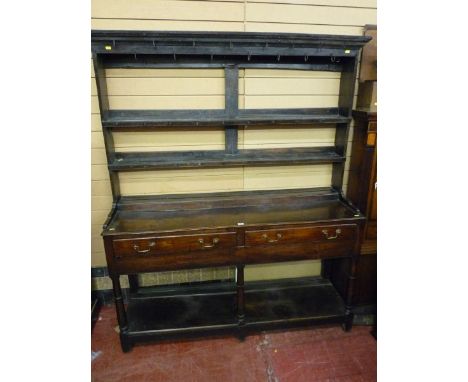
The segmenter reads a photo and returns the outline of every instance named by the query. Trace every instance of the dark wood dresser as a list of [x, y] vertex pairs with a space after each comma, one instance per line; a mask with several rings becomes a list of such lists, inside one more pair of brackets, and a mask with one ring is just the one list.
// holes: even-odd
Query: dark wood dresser
[[[102, 232], [109, 272], [112, 281], [123, 352], [129, 350], [137, 342], [161, 338], [230, 331], [242, 338], [252, 330], [334, 322], [350, 331], [353, 318], [353, 288], [362, 239], [366, 228], [364, 215], [343, 196], [342, 188], [348, 135], [351, 118], [358, 55], [361, 48], [370, 38], [363, 36], [345, 36], [253, 33], [92, 31], [92, 48], [101, 117], [114, 202]], [[332, 170], [331, 186], [307, 189], [272, 190], [178, 195], [130, 196], [120, 194], [119, 172], [165, 169], [269, 165], [295, 165], [299, 164], [331, 164]], [[112, 110], [108, 106], [105, 68], [225, 68], [225, 110]], [[274, 68], [341, 72], [338, 107], [301, 109], [238, 109], [238, 71], [246, 68]], [[225, 126], [225, 150], [185, 152], [116, 152], [112, 137], [114, 131], [131, 131], [137, 134], [148, 129], [190, 127], [194, 134], [205, 126]], [[336, 128], [335, 144], [327, 147], [241, 150], [237, 146], [239, 126], [261, 125], [280, 126], [286, 124], [320, 128], [332, 126]], [[334, 259], [346, 269], [346, 274], [335, 282], [325, 271], [321, 277], [264, 283], [244, 283], [244, 265], [249, 264], [270, 263], [305, 259]], [[219, 285], [155, 288], [139, 287], [137, 275], [141, 273], [228, 265], [237, 267], [236, 281]], [[129, 275], [130, 297], [125, 308], [120, 281], [120, 275]]]

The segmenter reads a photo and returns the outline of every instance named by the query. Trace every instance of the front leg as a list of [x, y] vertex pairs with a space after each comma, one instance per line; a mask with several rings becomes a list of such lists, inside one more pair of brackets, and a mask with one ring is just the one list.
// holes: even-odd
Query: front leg
[[237, 289], [237, 318], [238, 322], [237, 333], [237, 337], [243, 342], [245, 338], [245, 332], [244, 328], [245, 324], [245, 315], [244, 288], [245, 290], [244, 283], [244, 265], [237, 265], [237, 279], [236, 283]]
[[357, 267], [358, 258], [357, 256], [353, 256], [350, 261], [350, 263], [347, 283], [346, 298], [345, 304], [346, 304], [345, 316], [345, 320], [342, 328], [346, 331], [350, 331], [352, 328], [354, 315], [353, 310], [353, 298]]
[[120, 337], [121, 347], [123, 352], [127, 352], [131, 350], [132, 346], [131, 342], [128, 337], [128, 323], [125, 309], [123, 299], [121, 288], [119, 275], [111, 275], [111, 277], [113, 288], [114, 299], [116, 310], [119, 327], [120, 333]]
[[138, 275], [136, 274], [135, 274], [128, 275], [128, 276], [130, 291], [131, 293], [135, 293], [138, 291], [139, 287]]

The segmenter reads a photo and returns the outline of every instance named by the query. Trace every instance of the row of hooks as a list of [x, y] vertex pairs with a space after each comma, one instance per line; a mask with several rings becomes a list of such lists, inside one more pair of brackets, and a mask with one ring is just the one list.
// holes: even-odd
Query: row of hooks
[[[341, 59], [337, 57], [333, 56], [330, 56], [330, 61], [333, 63], [340, 63], [341, 61]], [[175, 52], [172, 55], [175, 62], [177, 59], [177, 55]], [[247, 60], [249, 61], [251, 60], [251, 56], [250, 52], [247, 56]], [[306, 55], [305, 57], [304, 55], [304, 61], [307, 62], [309, 58], [310, 57]], [[212, 53], [210, 56], [210, 61], [212, 61], [214, 60], [214, 56]], [[281, 55], [277, 55], [277, 61], [279, 62], [281, 59]], [[137, 55], [135, 52], [134, 55], [135, 60], [137, 60]]]
[[[159, 48], [158, 47], [154, 39], [152, 40], [152, 44], [155, 48]], [[192, 40], [192, 46], [195, 47], [196, 45], [196, 41], [194, 40]], [[230, 48], [233, 48], [233, 44], [232, 41], [229, 41], [229, 44]], [[116, 47], [116, 41], [114, 40], [112, 40], [114, 48]], [[268, 48], [269, 46], [268, 42], [265, 42], [265, 48]], [[294, 48], [296, 44], [292, 43], [290, 45], [291, 48]], [[321, 47], [319, 44], [319, 48]]]
[[[333, 56], [330, 56], [330, 61], [333, 63], [340, 63], [341, 59], [337, 57]], [[174, 61], [176, 61], [177, 60], [177, 56], [175, 52], [174, 51], [173, 56]], [[152, 40], [152, 44], [156, 49], [157, 47], [155, 40]], [[247, 58], [249, 62], [251, 59], [251, 53], [248, 53]], [[304, 57], [304, 61], [307, 62], [309, 58], [309, 56], [305, 55]], [[277, 55], [277, 61], [279, 62], [281, 59], [281, 55]], [[213, 61], [214, 56], [212, 53], [210, 56], [210, 60]], [[115, 40], [112, 40], [114, 48], [116, 47], [116, 44]], [[194, 39], [192, 42], [193, 47], [195, 47], [196, 43]], [[232, 42], [233, 41], [229, 41], [231, 49], [233, 47]], [[268, 46], [268, 42], [265, 43], [265, 48], [269, 47]], [[136, 61], [137, 55], [135, 52], [134, 56]], [[292, 44], [292, 47], [294, 47], [294, 44]]]

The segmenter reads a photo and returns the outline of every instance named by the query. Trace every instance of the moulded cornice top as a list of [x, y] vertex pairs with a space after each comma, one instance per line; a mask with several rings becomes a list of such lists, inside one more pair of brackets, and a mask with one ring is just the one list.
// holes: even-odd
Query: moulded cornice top
[[234, 50], [252, 48], [261, 49], [267, 55], [271, 50], [280, 49], [298, 50], [310, 48], [329, 49], [349, 49], [356, 51], [372, 38], [368, 36], [334, 35], [320, 34], [280, 33], [236, 32], [213, 32], [159, 31], [133, 31], [111, 30], [92, 30], [91, 35], [93, 52], [100, 53], [142, 53], [157, 53], [158, 47], [174, 46], [180, 48], [191, 48], [196, 55], [199, 49], [205, 49], [222, 48], [229, 55], [228, 49]]

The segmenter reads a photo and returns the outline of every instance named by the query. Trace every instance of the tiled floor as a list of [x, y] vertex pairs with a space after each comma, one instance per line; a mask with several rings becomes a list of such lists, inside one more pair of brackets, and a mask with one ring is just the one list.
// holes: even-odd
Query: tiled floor
[[367, 326], [355, 326], [351, 332], [345, 333], [338, 326], [278, 332], [268, 332], [250, 336], [243, 342], [234, 337], [207, 338], [188, 341], [175, 341], [145, 345], [136, 345], [131, 352], [125, 354], [121, 351], [118, 336], [115, 329], [117, 325], [114, 307], [103, 307], [92, 337], [92, 350], [102, 352], [92, 363], [92, 381], [97, 382], [144, 381], [163, 382], [212, 382], [254, 382], [258, 381], [273, 382], [339, 382], [376, 381], [376, 342], [369, 332], [371, 328]]

